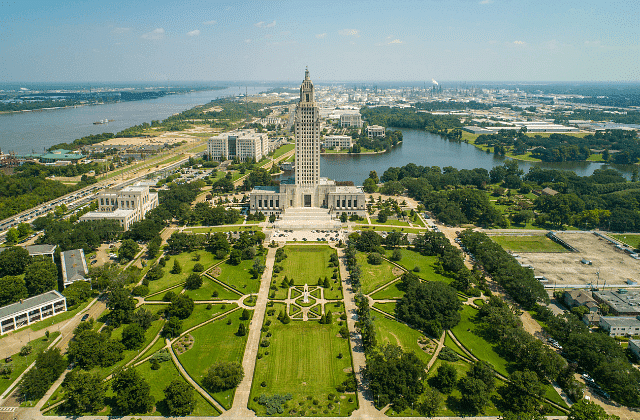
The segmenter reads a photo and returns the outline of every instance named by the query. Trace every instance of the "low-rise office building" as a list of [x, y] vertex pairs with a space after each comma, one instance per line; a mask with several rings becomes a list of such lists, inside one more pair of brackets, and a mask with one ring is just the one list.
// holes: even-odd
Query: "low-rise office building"
[[80, 217], [79, 221], [109, 219], [118, 221], [118, 222], [125, 232], [132, 223], [143, 219], [148, 211], [158, 206], [158, 194], [149, 192], [149, 185], [135, 184], [137, 185], [128, 186], [118, 191], [110, 190], [106, 190], [98, 195], [97, 199], [98, 203], [98, 210], [87, 213]]
[[269, 141], [266, 133], [257, 133], [252, 129], [250, 130], [242, 130], [225, 133], [209, 138], [208, 143], [208, 157], [213, 160], [237, 159], [244, 161], [248, 159], [261, 160], [264, 155], [268, 154], [269, 150]]
[[53, 290], [48, 292], [22, 300], [4, 307], [0, 308], [0, 335], [13, 331], [41, 320], [66, 311], [67, 309], [66, 302], [66, 298], [57, 291]]

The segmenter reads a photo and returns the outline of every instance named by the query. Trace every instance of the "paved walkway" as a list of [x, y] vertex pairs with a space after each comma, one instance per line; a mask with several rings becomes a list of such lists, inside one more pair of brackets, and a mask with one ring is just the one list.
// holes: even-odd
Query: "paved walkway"
[[249, 328], [249, 333], [242, 363], [244, 371], [244, 376], [243, 380], [237, 388], [235, 394], [232, 409], [225, 413], [222, 417], [229, 418], [242, 418], [255, 417], [255, 412], [248, 409], [251, 388], [259, 347], [261, 328], [264, 321], [271, 281], [272, 270], [275, 263], [275, 258], [276, 248], [268, 248], [264, 272], [262, 276], [259, 290], [253, 316]]

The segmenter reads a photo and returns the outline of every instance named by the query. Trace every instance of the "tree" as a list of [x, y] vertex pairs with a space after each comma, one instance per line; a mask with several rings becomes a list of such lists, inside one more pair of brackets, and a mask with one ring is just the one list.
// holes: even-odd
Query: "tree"
[[606, 413], [604, 409], [599, 405], [592, 401], [580, 400], [571, 407], [567, 420], [621, 420], [618, 416]]
[[[25, 281], [19, 276], [8, 276], [10, 275], [0, 278], [0, 306], [4, 306], [28, 297], [27, 289], [25, 285]], [[3, 253], [8, 251], [4, 251]]]
[[456, 384], [457, 380], [457, 371], [454, 365], [448, 363], [444, 363], [438, 367], [436, 376], [434, 378], [434, 382], [437, 388], [442, 392], [446, 394], [451, 392], [454, 388]]
[[532, 412], [539, 406], [541, 397], [544, 395], [545, 390], [536, 373], [528, 370], [516, 371], [509, 376], [510, 382], [499, 390], [506, 407], [511, 411], [515, 413], [525, 413]]
[[164, 390], [166, 404], [170, 415], [175, 416], [186, 416], [192, 413], [196, 404], [193, 388], [182, 379], [175, 379]]
[[195, 290], [201, 287], [203, 283], [201, 276], [196, 273], [191, 273], [187, 278], [186, 282], [185, 283], [185, 288], [189, 290]]
[[181, 319], [185, 319], [190, 316], [194, 309], [194, 303], [192, 299], [186, 295], [182, 294], [174, 296], [171, 301], [171, 305], [167, 309], [167, 314], [171, 317], [177, 317]]
[[242, 365], [236, 362], [220, 362], [210, 367], [207, 373], [203, 379], [203, 385], [209, 390], [213, 392], [217, 392], [238, 387], [244, 376], [244, 371]]
[[134, 240], [130, 239], [124, 239], [118, 251], [118, 258], [120, 262], [126, 262], [134, 259], [140, 248], [138, 244]]
[[132, 414], [147, 413], [152, 409], [155, 400], [150, 394], [150, 386], [143, 377], [139, 375], [137, 371], [133, 368], [128, 368], [117, 373], [114, 377], [111, 387], [115, 394], [115, 399], [116, 405], [120, 414]]
[[48, 258], [37, 260], [31, 263], [25, 270], [25, 283], [30, 296], [41, 294], [53, 290], [57, 290], [58, 286], [58, 273], [57, 266]]
[[66, 412], [79, 416], [89, 413], [94, 414], [101, 410], [104, 406], [105, 390], [104, 384], [98, 374], [93, 374], [73, 370], [66, 375], [62, 385], [65, 389], [67, 398], [64, 404], [64, 408]]
[[137, 349], [144, 343], [145, 339], [145, 331], [138, 323], [132, 323], [127, 325], [124, 329], [122, 333], [122, 344], [129, 350]]
[[31, 263], [32, 259], [30, 256], [28, 251], [24, 248], [15, 246], [6, 248], [0, 254], [0, 277], [8, 276], [9, 275], [14, 276], [23, 274], [27, 266]]
[[136, 300], [131, 295], [128, 290], [123, 287], [114, 287], [109, 294], [107, 304], [107, 308], [110, 309], [109, 318], [110, 322], [115, 328], [124, 323], [129, 323], [136, 308]]
[[172, 266], [171, 273], [174, 274], [180, 274], [182, 271], [181, 265], [180, 264], [177, 259], [174, 259], [173, 268]]

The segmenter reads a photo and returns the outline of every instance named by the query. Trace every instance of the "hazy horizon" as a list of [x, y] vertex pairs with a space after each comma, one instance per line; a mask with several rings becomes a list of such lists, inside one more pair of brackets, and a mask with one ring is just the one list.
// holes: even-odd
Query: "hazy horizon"
[[503, 83], [640, 82], [640, 27], [637, 23], [640, 4], [623, 0], [607, 1], [491, 0], [413, 1], [259, 1], [239, 2], [198, 0], [189, 2], [105, 0], [99, 3], [85, 1], [27, 0], [0, 4], [0, 33], [3, 49], [0, 66], [5, 82], [140, 83], [222, 82], [229, 83], [300, 83], [307, 65], [314, 81], [329, 83], [428, 83], [431, 79], [461, 83]]

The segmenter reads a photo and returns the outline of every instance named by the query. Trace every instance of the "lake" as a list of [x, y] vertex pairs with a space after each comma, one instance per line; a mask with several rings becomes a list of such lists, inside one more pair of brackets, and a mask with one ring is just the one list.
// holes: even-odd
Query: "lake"
[[[0, 114], [0, 149], [4, 152], [15, 151], [18, 155], [34, 151], [38, 153], [55, 144], [62, 143], [70, 143], [74, 140], [88, 135], [108, 132], [115, 133], [132, 126], [153, 120], [162, 120], [172, 115], [221, 97], [234, 96], [245, 93], [245, 87], [236, 86], [220, 90], [204, 91], [170, 95], [155, 99], [115, 103], [51, 110], [4, 114]], [[248, 87], [248, 94], [254, 94], [266, 90], [266, 87]], [[93, 122], [106, 119], [115, 121], [94, 126]]]

